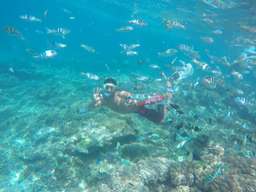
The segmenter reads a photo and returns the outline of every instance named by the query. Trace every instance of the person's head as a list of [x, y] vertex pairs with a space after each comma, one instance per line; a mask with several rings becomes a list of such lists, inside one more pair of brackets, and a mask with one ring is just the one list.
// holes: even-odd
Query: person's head
[[112, 93], [116, 90], [117, 84], [116, 80], [112, 78], [107, 78], [106, 80], [105, 78], [104, 85], [103, 84], [104, 88], [107, 92]]

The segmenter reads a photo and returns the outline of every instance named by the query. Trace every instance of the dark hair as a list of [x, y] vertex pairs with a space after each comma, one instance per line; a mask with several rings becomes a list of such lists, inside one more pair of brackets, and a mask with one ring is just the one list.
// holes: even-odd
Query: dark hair
[[104, 84], [109, 83], [116, 85], [117, 85], [117, 83], [115, 79], [111, 78], [108, 78], [104, 80]]

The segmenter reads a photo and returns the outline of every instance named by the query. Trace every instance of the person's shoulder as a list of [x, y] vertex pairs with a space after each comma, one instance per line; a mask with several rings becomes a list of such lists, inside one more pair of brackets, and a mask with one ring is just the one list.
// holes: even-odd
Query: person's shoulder
[[119, 95], [123, 97], [127, 97], [132, 95], [133, 94], [125, 90], [120, 90], [119, 93]]
[[115, 90], [115, 94], [120, 94], [125, 90], [120, 89], [116, 89], [118, 90]]

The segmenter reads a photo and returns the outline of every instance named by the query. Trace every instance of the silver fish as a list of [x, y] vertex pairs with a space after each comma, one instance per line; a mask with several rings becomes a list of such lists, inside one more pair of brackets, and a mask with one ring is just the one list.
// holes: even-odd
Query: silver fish
[[82, 44], [79, 46], [88, 52], [91, 53], [95, 53], [96, 51], [94, 48], [85, 44]]
[[58, 28], [52, 29], [47, 28], [47, 34], [49, 34], [60, 35], [64, 37], [65, 36], [69, 34], [70, 32], [70, 30], [65, 28], [59, 27]]
[[169, 48], [171, 49], [168, 49], [162, 52], [158, 52], [158, 55], [161, 56], [166, 57], [175, 55], [177, 52], [177, 50], [175, 49]]
[[131, 26], [123, 26], [125, 27], [121, 27], [116, 30], [119, 32], [127, 32], [132, 31], [135, 29]]
[[22, 15], [21, 14], [20, 19], [33, 22], [42, 22], [42, 20], [41, 19], [34, 16], [29, 15], [25, 14], [26, 15]]

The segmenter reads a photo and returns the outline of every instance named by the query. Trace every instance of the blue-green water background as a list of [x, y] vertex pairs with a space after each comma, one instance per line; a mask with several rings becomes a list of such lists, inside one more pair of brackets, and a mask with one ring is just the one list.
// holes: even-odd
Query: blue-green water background
[[[181, 63], [177, 62], [172, 66], [168, 65], [175, 57], [186, 62], [192, 62], [192, 58], [185, 55], [180, 50], [175, 56], [167, 57], [161, 57], [157, 54], [169, 48], [178, 49], [179, 44], [185, 44], [195, 49], [200, 55], [200, 61], [207, 62], [210, 68], [204, 71], [194, 66], [194, 74], [188, 78], [183, 79], [181, 83], [176, 85], [174, 95], [174, 101], [180, 104], [184, 111], [185, 115], [196, 114], [195, 106], [201, 104], [206, 107], [205, 111], [210, 116], [204, 117], [202, 112], [197, 119], [204, 120], [212, 116], [213, 121], [217, 126], [221, 124], [229, 133], [240, 135], [240, 129], [228, 127], [234, 125], [230, 122], [238, 122], [247, 131], [242, 131], [241, 142], [246, 138], [255, 133], [256, 122], [255, 117], [255, 78], [255, 60], [244, 67], [234, 65], [228, 68], [217, 60], [212, 60], [209, 55], [219, 58], [226, 56], [231, 63], [241, 56], [243, 52], [251, 46], [255, 48], [255, 32], [249, 32], [241, 28], [241, 23], [255, 28], [256, 24], [255, 14], [256, 6], [255, 1], [234, 1], [235, 5], [231, 7], [217, 8], [198, 0], [162, 0], [126, 1], [108, 0], [96, 1], [82, 0], [72, 1], [68, 0], [22, 1], [11, 1], [1, 2], [0, 13], [0, 88], [1, 92], [0, 131], [1, 147], [4, 153], [1, 163], [2, 172], [1, 176], [0, 187], [9, 191], [15, 191], [21, 187], [26, 190], [29, 185], [30, 176], [16, 183], [11, 180], [23, 164], [19, 162], [20, 158], [7, 154], [12, 153], [23, 154], [23, 149], [29, 151], [29, 147], [35, 147], [33, 135], [39, 128], [51, 126], [59, 126], [67, 121], [72, 122], [72, 118], [68, 112], [74, 102], [78, 102], [77, 107], [79, 111], [79, 104], [84, 106], [91, 98], [93, 88], [100, 85], [105, 77], [114, 76], [125, 89], [132, 89], [134, 76], [146, 76], [153, 80], [161, 77], [159, 72], [163, 72], [169, 76], [175, 72], [177, 67], [182, 67]], [[208, 100], [204, 100], [208, 88], [193, 89], [193, 84], [200, 83], [205, 76], [213, 76], [212, 70], [217, 70], [222, 72], [221, 78], [225, 83], [222, 90], [217, 90], [215, 95]], [[233, 149], [239, 154], [243, 150], [251, 151], [249, 156], [255, 158], [255, 141], [247, 143], [242, 148], [239, 143], [225, 143], [229, 138], [222, 139], [224, 133], [220, 133], [219, 143], [223, 144], [225, 149]], [[120, 43], [132, 44], [139, 42], [138, 55], [130, 57], [122, 53]], [[145, 20], [147, 26], [134, 26], [134, 30], [129, 32], [117, 32], [118, 28], [128, 25], [128, 21], [136, 18]], [[35, 53], [40, 54], [49, 48], [57, 51], [57, 57], [46, 59], [34, 59], [28, 49]], [[165, 18], [177, 20], [185, 25], [186, 29], [166, 29], [163, 22]], [[67, 28], [71, 32], [64, 37], [47, 34], [47, 28], [56, 28], [59, 27]], [[235, 96], [229, 93], [238, 89], [244, 92], [243, 98], [251, 102], [241, 105], [228, 100], [235, 100]], [[25, 14], [32, 15], [42, 19], [42, 22], [30, 22], [22, 20], [18, 17]], [[5, 26], [11, 26], [21, 32], [23, 38], [13, 36], [5, 32]], [[101, 78], [98, 82], [81, 76], [81, 71], [96, 74]], [[165, 84], [163, 81], [159, 86], [144, 90], [146, 92], [162, 92]], [[96, 49], [96, 53], [91, 53], [86, 51], [79, 46], [83, 43]], [[242, 43], [238, 46], [233, 45], [237, 36], [241, 39], [251, 39], [252, 42]], [[238, 80], [230, 74], [234, 69], [243, 75], [243, 80]], [[215, 41], [211, 44], [204, 43], [200, 37], [213, 37]], [[204, 13], [213, 20], [214, 24], [208, 24], [202, 20]], [[15, 139], [26, 137], [25, 145], [20, 146]], [[56, 42], [68, 44], [65, 49], [56, 48]], [[211, 32], [218, 29], [224, 32], [221, 36]], [[149, 67], [150, 64], [156, 64], [161, 68], [156, 70]], [[48, 121], [46, 115], [52, 116], [49, 112], [53, 112], [52, 119]], [[219, 108], [225, 109], [222, 114], [218, 114]], [[221, 1], [226, 5], [232, 1]], [[45, 97], [42, 93], [45, 89], [47, 93]], [[45, 170], [37, 171], [38, 175]], [[65, 115], [61, 115], [61, 111], [65, 111]], [[209, 134], [215, 142], [215, 137]], [[236, 115], [230, 117], [229, 113]], [[48, 14], [44, 16], [46, 9]], [[51, 188], [47, 190], [56, 191]], [[68, 18], [72, 16], [74, 20]], [[14, 74], [10, 69], [14, 69]]]
[[[47, 28], [65, 27], [71, 30], [71, 34], [67, 36], [64, 42], [68, 44], [68, 48], [61, 51], [55, 62], [70, 62], [77, 63], [81, 66], [93, 65], [95, 70], [103, 70], [102, 63], [108, 63], [111, 65], [111, 60], [118, 60], [119, 64], [114, 67], [127, 68], [122, 61], [129, 59], [120, 55], [120, 43], [140, 43], [141, 45], [139, 58], [131, 59], [128, 67], [140, 58], [146, 58], [154, 62], [162, 64], [167, 61], [160, 60], [156, 53], [170, 47], [176, 47], [180, 44], [187, 44], [193, 46], [196, 50], [200, 50], [202, 58], [204, 57], [203, 50], [208, 49], [213, 53], [217, 55], [224, 56], [236, 57], [240, 50], [235, 50], [228, 46], [233, 37], [243, 33], [239, 30], [238, 21], [249, 20], [252, 14], [248, 9], [251, 5], [250, 3], [246, 4], [240, 8], [224, 11], [215, 9], [199, 1], [193, 1], [189, 2], [185, 1], [158, 1], [160, 2], [150, 1], [146, 2], [106, 1], [101, 2], [83, 1], [71, 2], [67, 1], [39, 2], [29, 1], [19, 2], [11, 1], [6, 3], [2, 6], [1, 15], [1, 26], [11, 25], [21, 30], [25, 38], [23, 42], [1, 33], [1, 59], [3, 62], [14, 59], [19, 59], [29, 64], [32, 62], [30, 57], [25, 52], [25, 48], [32, 48], [39, 52], [54, 47], [54, 42], [63, 39], [60, 37], [45, 35]], [[116, 29], [128, 23], [135, 11], [135, 18], [143, 18], [149, 23], [149, 27], [140, 28], [129, 33], [117, 33]], [[162, 23], [163, 17], [168, 17], [178, 19], [185, 23], [188, 30], [178, 30], [166, 31]], [[214, 45], [208, 46], [200, 40], [200, 36], [205, 36], [215, 29], [219, 28], [224, 31], [224, 35], [216, 38]], [[201, 21], [202, 15], [205, 11], [217, 13], [215, 26], [210, 28]], [[23, 14], [35, 15], [40, 18], [43, 17], [42, 23], [23, 22], [18, 17]], [[95, 47], [98, 54], [94, 55], [86, 54], [81, 50], [79, 45], [82, 41]], [[50, 13], [44, 19], [43, 14], [46, 9]], [[75, 16], [76, 20], [69, 20], [68, 16]], [[64, 13], [63, 9], [71, 10]], [[40, 32], [35, 33], [36, 29]]]

